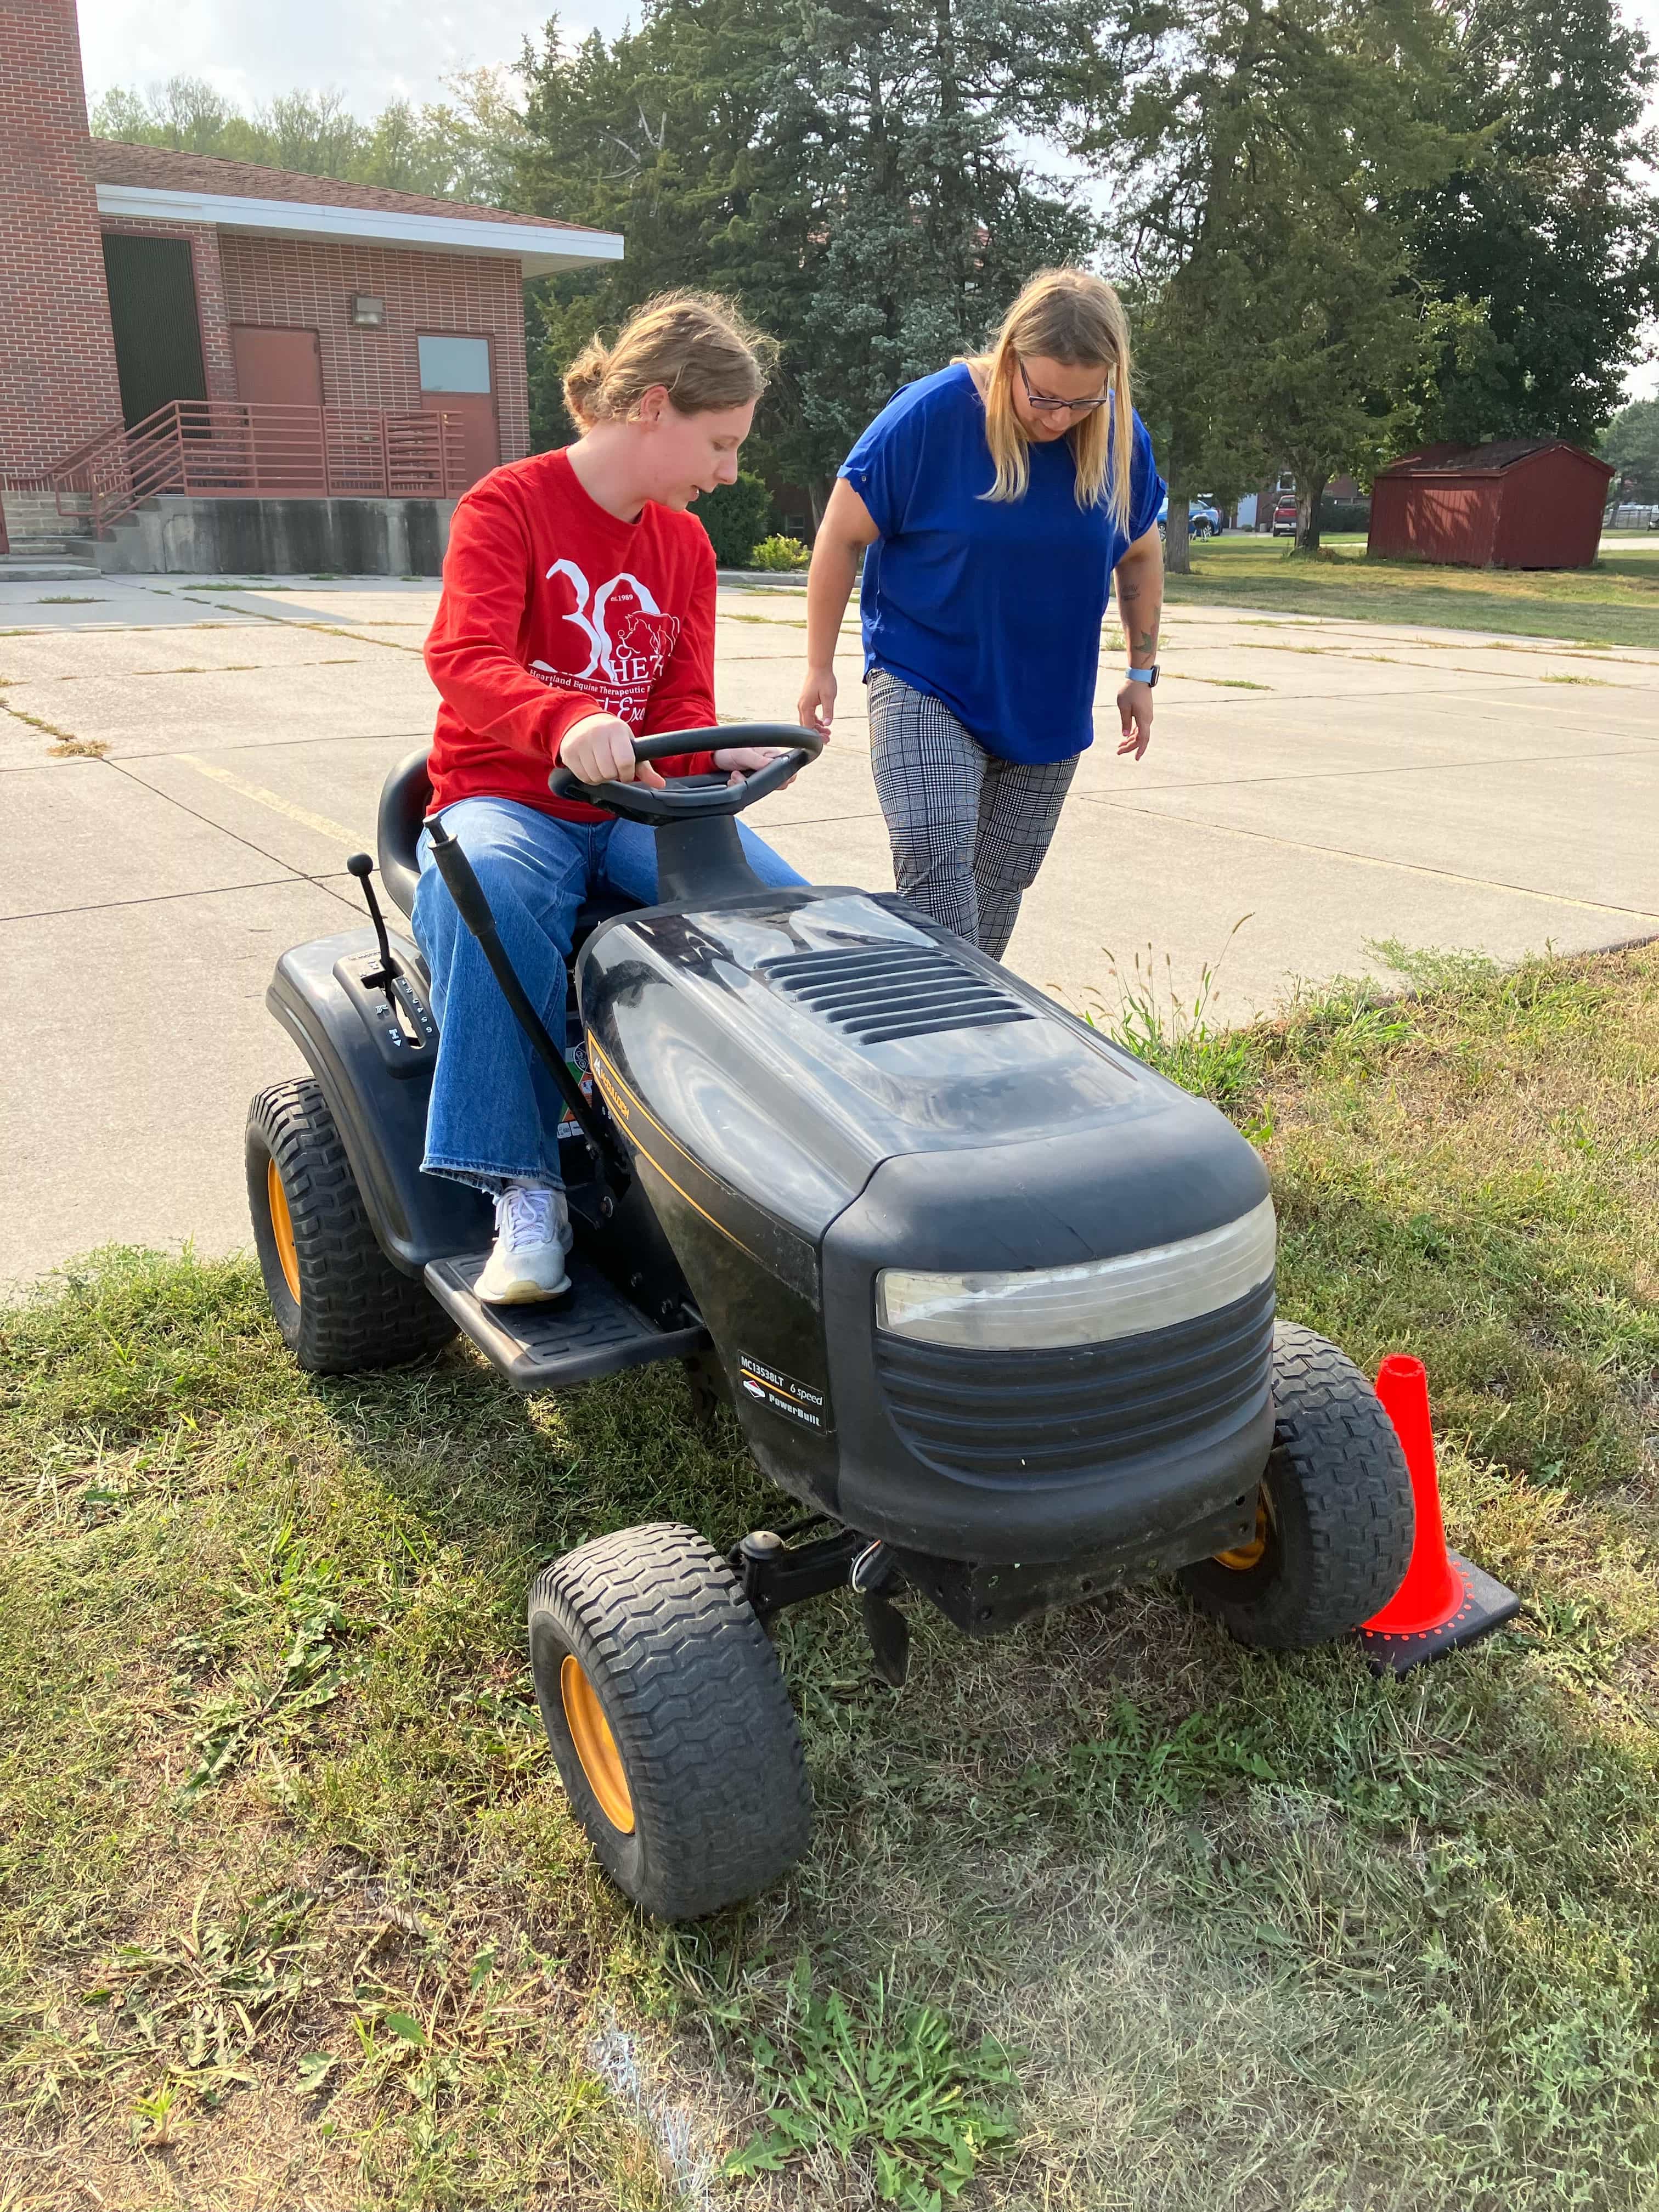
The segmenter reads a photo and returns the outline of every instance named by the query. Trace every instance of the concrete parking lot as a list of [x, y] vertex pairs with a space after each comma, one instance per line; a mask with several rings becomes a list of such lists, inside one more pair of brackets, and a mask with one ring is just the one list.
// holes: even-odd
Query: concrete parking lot
[[[386, 767], [430, 732], [434, 699], [420, 656], [436, 588], [422, 581], [96, 579], [83, 586], [0, 584], [0, 998], [6, 1050], [0, 1081], [0, 1281], [23, 1282], [101, 1243], [127, 1240], [222, 1252], [247, 1242], [240, 1153], [247, 1097], [299, 1063], [262, 1005], [272, 963], [289, 943], [344, 927], [362, 909], [343, 857], [372, 842], [376, 797]], [[1586, 949], [1659, 932], [1659, 653], [1217, 610], [1176, 609], [1165, 628], [1156, 743], [1139, 765], [1115, 755], [1115, 653], [1103, 657], [1099, 743], [1083, 763], [1048, 865], [1028, 902], [1009, 956], [1020, 972], [1081, 1006], [1139, 957], [1178, 1000], [1191, 1001], [1218, 955], [1211, 1018], [1272, 1009], [1296, 985], [1377, 966], [1373, 941], [1480, 948], [1499, 957]], [[848, 625], [836, 739], [823, 760], [750, 818], [814, 879], [888, 888], [890, 867], [868, 762], [854, 625]], [[805, 629], [798, 586], [722, 588], [718, 644], [720, 708], [726, 718], [792, 719]]]

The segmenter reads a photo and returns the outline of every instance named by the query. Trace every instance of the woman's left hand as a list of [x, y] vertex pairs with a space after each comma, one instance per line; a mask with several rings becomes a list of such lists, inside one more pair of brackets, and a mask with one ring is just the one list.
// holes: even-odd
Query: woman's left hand
[[1143, 757], [1151, 740], [1154, 707], [1152, 686], [1132, 681], [1124, 684], [1116, 696], [1123, 736], [1117, 750], [1120, 755], [1132, 754], [1138, 760]]
[[758, 770], [785, 754], [789, 748], [771, 746], [726, 747], [715, 751], [714, 758], [716, 768], [732, 771], [727, 781], [732, 784], [740, 782], [745, 774]]

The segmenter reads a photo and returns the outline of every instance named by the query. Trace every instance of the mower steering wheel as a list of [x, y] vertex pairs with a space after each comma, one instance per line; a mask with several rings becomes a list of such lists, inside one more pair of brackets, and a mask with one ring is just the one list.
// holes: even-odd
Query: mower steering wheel
[[714, 750], [775, 744], [787, 748], [780, 758], [730, 784], [724, 770], [711, 778], [670, 778], [661, 791], [612, 780], [589, 787], [561, 764], [550, 771], [549, 787], [555, 797], [577, 799], [626, 818], [652, 825], [735, 815], [780, 787], [823, 751], [823, 734], [801, 726], [754, 723], [660, 733], [635, 740], [635, 762], [653, 762]]

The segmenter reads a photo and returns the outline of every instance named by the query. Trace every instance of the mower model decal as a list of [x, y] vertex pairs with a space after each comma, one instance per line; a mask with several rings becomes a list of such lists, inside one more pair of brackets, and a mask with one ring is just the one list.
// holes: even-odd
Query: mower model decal
[[833, 1433], [832, 1413], [825, 1394], [755, 1358], [751, 1354], [738, 1352], [738, 1376], [743, 1388], [748, 1395], [778, 1413], [818, 1434]]
[[[630, 1091], [592, 1032], [588, 1036], [590, 1065], [602, 1098], [641, 1158], [696, 1213], [756, 1264], [817, 1308], [822, 1303], [815, 1255], [805, 1243], [772, 1219], [758, 1206], [708, 1171]], [[715, 1207], [740, 1222], [752, 1242], [738, 1233]], [[655, 1142], [646, 1141], [646, 1123]], [[665, 1164], [665, 1152], [673, 1168]]]
[[[565, 1055], [567, 1065], [578, 1082], [584, 1098], [591, 1103], [594, 1094], [594, 1078], [588, 1066], [585, 1043], [580, 1042], [568, 1049]], [[580, 1125], [568, 1107], [562, 1111], [556, 1132], [556, 1141], [561, 1143], [580, 1137]]]

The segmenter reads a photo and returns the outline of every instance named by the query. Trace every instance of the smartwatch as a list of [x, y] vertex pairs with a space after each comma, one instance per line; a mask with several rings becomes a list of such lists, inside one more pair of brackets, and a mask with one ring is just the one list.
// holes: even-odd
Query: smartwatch
[[1155, 662], [1149, 669], [1142, 670], [1130, 667], [1126, 670], [1126, 679], [1132, 682], [1142, 683], [1151, 688], [1155, 687], [1158, 680], [1159, 666]]

